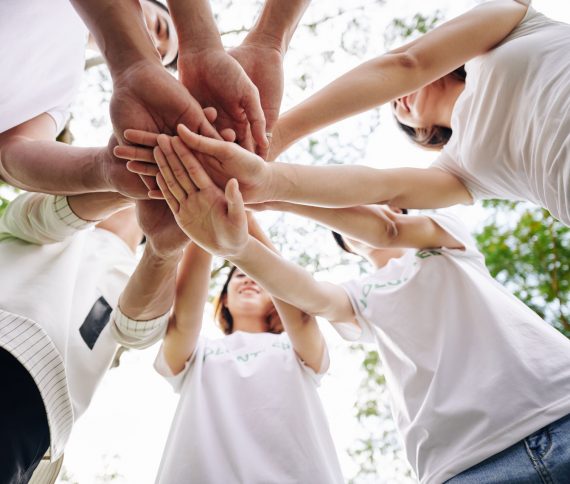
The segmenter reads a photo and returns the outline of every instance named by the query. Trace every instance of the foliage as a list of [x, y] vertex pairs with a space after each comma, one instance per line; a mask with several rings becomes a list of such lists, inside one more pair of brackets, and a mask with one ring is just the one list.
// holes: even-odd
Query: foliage
[[487, 266], [494, 277], [548, 322], [570, 338], [570, 229], [552, 217], [546, 210], [534, 207], [527, 204], [501, 201], [492, 201], [485, 204], [490, 210], [487, 224], [475, 235], [479, 246], [485, 256]]

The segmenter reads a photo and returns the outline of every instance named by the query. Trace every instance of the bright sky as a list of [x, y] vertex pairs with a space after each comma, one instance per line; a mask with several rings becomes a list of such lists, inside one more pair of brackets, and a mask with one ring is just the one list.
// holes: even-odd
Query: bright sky
[[[151, 367], [158, 348], [154, 347], [144, 351], [131, 351], [123, 355], [120, 367], [110, 372], [103, 382], [87, 413], [78, 421], [67, 450], [65, 464], [72, 478], [70, 482], [85, 484], [107, 482], [104, 477], [106, 473], [119, 472], [114, 483], [149, 484], [153, 482], [178, 398]], [[324, 379], [320, 392], [345, 475], [350, 478], [356, 470], [346, 452], [359, 432], [353, 416], [353, 404], [360, 378], [358, 358], [351, 357], [347, 348], [326, 326], [322, 325], [331, 349], [332, 365], [328, 376]], [[360, 162], [376, 166], [427, 166], [435, 155], [420, 151], [407, 142], [397, 130], [387, 109], [381, 110], [381, 125], [369, 138], [365, 158]], [[362, 28], [370, 28], [370, 39], [374, 40], [371, 52], [382, 53], [382, 40], [385, 24], [395, 17], [404, 17], [418, 12], [430, 13], [440, 8], [449, 19], [475, 3], [468, 0], [388, 0], [381, 9], [372, 8], [368, 24]], [[327, 45], [338, 46], [338, 33], [331, 27], [330, 32], [315, 38], [303, 33], [301, 27], [293, 41], [291, 51], [285, 65], [287, 81], [284, 105], [285, 110], [305, 97], [295, 86], [296, 73], [311, 68], [299, 64], [305, 50], [310, 49], [320, 53]], [[77, 117], [73, 128], [77, 144], [90, 145], [104, 143], [109, 133], [108, 122], [99, 129], [92, 128], [90, 116]], [[317, 66], [318, 72], [314, 70], [310, 92], [317, 89], [355, 65], [357, 61], [338, 56], [338, 62]], [[556, 19], [570, 22], [570, 5], [560, 0], [537, 0], [533, 2], [535, 8]], [[318, 274], [330, 280], [339, 281], [358, 276], [358, 267], [341, 266], [330, 274]], [[463, 213], [469, 212], [469, 216], [464, 218], [475, 228], [482, 220], [483, 212], [476, 208], [458, 208]], [[326, 12], [327, 0], [315, 0], [307, 13], [305, 20], [316, 12]], [[343, 136], [352, 136], [358, 128], [358, 119], [342, 126]], [[221, 335], [206, 315], [203, 331], [210, 336]], [[77, 111], [93, 112], [95, 99], [83, 99]], [[245, 26], [252, 22], [244, 15], [243, 0], [236, 0], [235, 4], [241, 4], [239, 12]], [[404, 482], [401, 478], [386, 482]]]

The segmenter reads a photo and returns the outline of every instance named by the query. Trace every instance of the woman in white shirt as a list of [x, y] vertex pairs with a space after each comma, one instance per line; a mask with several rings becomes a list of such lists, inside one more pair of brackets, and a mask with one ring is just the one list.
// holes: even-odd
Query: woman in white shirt
[[[570, 225], [570, 53], [570, 26], [550, 19], [532, 9], [527, 0], [498, 0], [484, 3], [411, 42], [359, 66], [333, 82], [281, 117], [273, 133], [270, 159], [274, 158], [301, 137], [348, 116], [390, 102], [401, 126], [418, 143], [427, 148], [444, 150], [436, 162], [426, 169], [381, 170], [374, 175], [373, 191], [365, 194], [359, 186], [359, 203], [374, 203], [381, 200], [397, 206], [412, 208], [437, 208], [459, 203], [470, 204], [474, 199], [495, 198], [530, 201], [545, 208], [566, 225]], [[339, 191], [338, 183], [332, 190]]]
[[272, 301], [269, 294], [239, 270], [232, 269], [220, 295], [217, 310], [218, 319], [226, 336], [220, 339], [211, 339], [200, 336], [204, 306], [207, 298], [210, 276], [211, 255], [192, 243], [186, 250], [180, 269], [174, 311], [155, 366], [181, 396], [162, 459], [156, 482], [170, 484], [194, 482], [204, 484], [239, 482], [251, 484], [311, 483], [324, 484], [344, 482], [324, 412], [317, 393], [318, 381], [328, 367], [328, 351], [315, 319], [278, 300]]

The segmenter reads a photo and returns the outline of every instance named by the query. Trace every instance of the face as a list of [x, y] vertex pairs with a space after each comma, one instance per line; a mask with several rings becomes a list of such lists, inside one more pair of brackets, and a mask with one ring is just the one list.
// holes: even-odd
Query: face
[[238, 269], [236, 269], [233, 274], [228, 285], [226, 300], [226, 306], [234, 318], [239, 315], [258, 316], [266, 318], [273, 309], [273, 305], [269, 294], [254, 281]]
[[436, 116], [440, 109], [442, 97], [442, 89], [439, 80], [410, 94], [392, 101], [392, 108], [395, 116], [399, 122], [413, 128], [428, 128], [436, 124]]
[[178, 40], [174, 24], [167, 11], [158, 6], [150, 0], [143, 0], [141, 4], [146, 24], [154, 44], [159, 52], [161, 56], [164, 65], [167, 65], [174, 60], [178, 51]]

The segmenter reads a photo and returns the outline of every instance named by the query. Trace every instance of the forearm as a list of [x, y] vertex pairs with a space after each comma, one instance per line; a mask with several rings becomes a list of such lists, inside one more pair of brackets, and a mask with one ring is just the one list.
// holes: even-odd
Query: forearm
[[224, 49], [220, 37], [211, 9], [210, 4], [208, 0], [168, 0], [169, 9], [178, 34], [181, 53], [196, 51], [212, 48]]
[[319, 283], [306, 271], [300, 267], [284, 259], [257, 240], [250, 236], [246, 246], [237, 254], [227, 258], [263, 287], [274, 297], [292, 305], [302, 311], [310, 315], [320, 315], [326, 312], [332, 302], [322, 290]]
[[204, 310], [208, 295], [212, 256], [192, 242], [186, 249], [179, 269], [173, 313], [163, 345], [163, 350], [165, 358], [172, 371], [176, 374], [183, 369], [186, 362], [194, 351], [201, 329]]
[[104, 148], [88, 148], [72, 146], [53, 141], [35, 140], [21, 136], [15, 136], [3, 142], [0, 151], [0, 176], [9, 184], [28, 191], [36, 191], [53, 194], [71, 195], [90, 192], [107, 191], [111, 188], [104, 175], [104, 168], [101, 157]]
[[441, 247], [458, 248], [462, 245], [452, 237], [429, 217], [422, 215], [415, 216], [396, 213], [378, 206], [362, 206], [342, 208], [327, 208], [278, 202], [270, 204], [271, 209], [293, 213], [313, 220], [352, 239], [358, 240], [376, 248], [416, 248], [421, 249]]
[[133, 205], [134, 201], [114, 192], [102, 192], [98, 193], [89, 193], [78, 195], [67, 196], [69, 206], [76, 216], [87, 221], [97, 221], [105, 219], [114, 213], [127, 207]]
[[243, 43], [259, 43], [272, 46], [277, 49], [284, 55], [287, 50], [292, 37], [302, 16], [309, 4], [311, 0], [292, 0], [288, 1], [276, 0], [266, 0], [263, 8], [255, 24], [246, 37]]
[[421, 87], [421, 82], [418, 75], [412, 65], [406, 63], [407, 57], [403, 54], [387, 54], [362, 64], [332, 82], [298, 105], [281, 115], [279, 122], [280, 135], [282, 139], [282, 151], [302, 138], [325, 127], [341, 120], [373, 108], [409, 93]]
[[171, 308], [175, 295], [176, 270], [182, 254], [173, 254], [165, 257], [155, 252], [148, 243], [142, 257], [135, 271], [129, 280], [119, 300], [119, 308], [124, 315], [133, 320], [144, 321], [156, 318], [164, 314]]
[[123, 0], [118, 2], [114, 0], [71, 0], [72, 4], [84, 21], [93, 35], [105, 59], [113, 77], [120, 74], [127, 68], [141, 61], [157, 62], [160, 66], [160, 57], [148, 33], [139, 0]]
[[[377, 169], [361, 166], [314, 166], [279, 163], [269, 163], [271, 182], [270, 196], [272, 200], [327, 207], [346, 207], [371, 204], [388, 204], [401, 208], [439, 208], [461, 203], [471, 203], [470, 194], [460, 180], [450, 174], [434, 168], [422, 169], [411, 168]], [[316, 179], [319, 184], [315, 190]]]

